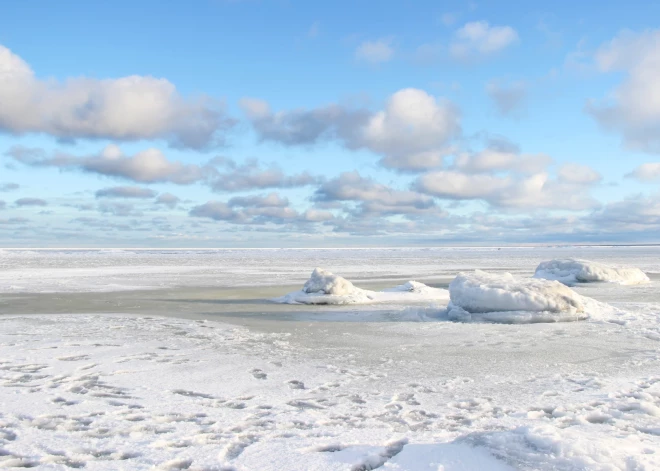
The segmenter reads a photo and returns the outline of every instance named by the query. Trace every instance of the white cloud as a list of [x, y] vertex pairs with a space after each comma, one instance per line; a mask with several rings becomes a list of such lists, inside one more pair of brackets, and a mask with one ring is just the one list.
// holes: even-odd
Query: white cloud
[[641, 33], [625, 31], [600, 47], [595, 56], [596, 63], [602, 72], [622, 71], [626, 73], [625, 79], [610, 94], [610, 98], [600, 103], [593, 101], [587, 103], [586, 109], [604, 129], [622, 134], [625, 145], [633, 149], [656, 153], [660, 153], [660, 77], [660, 30], [649, 30]]
[[489, 147], [476, 153], [459, 153], [454, 162], [454, 168], [467, 173], [485, 173], [503, 171], [512, 171], [524, 174], [533, 174], [541, 172], [553, 161], [552, 158], [544, 154], [521, 154], [511, 149], [501, 149], [494, 147]]
[[190, 216], [206, 218], [235, 224], [252, 225], [262, 225], [266, 224], [285, 225], [299, 229], [309, 230], [311, 225], [324, 222], [333, 219], [334, 215], [326, 211], [309, 210], [300, 213], [289, 206], [289, 201], [275, 193], [264, 196], [256, 196], [232, 198], [228, 202], [212, 201], [194, 207], [190, 212]]
[[152, 198], [156, 196], [156, 193], [152, 190], [146, 188], [131, 186], [119, 186], [117, 187], [112, 187], [99, 190], [95, 193], [96, 198], [134, 198], [141, 199]]
[[0, 45], [0, 130], [16, 134], [31, 133], [45, 133], [62, 139], [99, 138], [123, 140], [154, 139], [166, 139], [171, 145], [179, 147], [202, 148], [216, 145], [222, 142], [222, 131], [234, 123], [225, 116], [222, 104], [207, 97], [184, 99], [169, 81], [148, 76], [131, 76], [114, 79], [71, 78], [62, 82], [39, 79], [26, 62], [5, 47]]
[[393, 156], [402, 156], [436, 150], [443, 147], [450, 141], [461, 134], [460, 119], [460, 114], [455, 106], [447, 101], [439, 100], [422, 90], [411, 88], [398, 91], [390, 97], [384, 110], [378, 112], [371, 116], [364, 128], [360, 137], [363, 145], [378, 153]]
[[5, 154], [26, 165], [38, 167], [54, 167], [65, 170], [76, 170], [145, 183], [151, 183], [168, 182], [178, 184], [189, 184], [202, 180], [211, 169], [192, 164], [185, 164], [168, 160], [160, 150], [151, 147], [132, 156], [125, 155], [117, 145], [108, 145], [99, 154], [82, 157], [78, 157], [62, 153], [49, 156], [43, 150], [20, 147], [13, 147]]
[[208, 183], [212, 190], [219, 192], [231, 192], [273, 188], [289, 188], [300, 187], [318, 183], [320, 179], [306, 172], [292, 175], [287, 175], [279, 168], [273, 165], [265, 167], [256, 160], [250, 160], [240, 165], [231, 159], [221, 158], [216, 158], [211, 163], [219, 168], [208, 178]]
[[285, 207], [289, 206], [289, 202], [287, 198], [282, 198], [278, 193], [273, 192], [266, 195], [255, 195], [231, 198], [227, 204], [231, 207]]
[[163, 193], [157, 196], [155, 203], [157, 204], [166, 206], [172, 209], [176, 207], [180, 202], [180, 198], [170, 193]]
[[599, 204], [588, 194], [589, 184], [582, 183], [566, 182], [559, 179], [553, 179], [546, 173], [538, 173], [526, 176], [508, 174], [503, 176], [487, 174], [468, 174], [457, 171], [447, 170], [442, 170], [421, 175], [412, 185], [417, 191], [445, 199], [464, 200], [468, 199], [482, 200], [495, 207], [522, 209], [551, 209], [582, 210], [595, 208]]
[[446, 146], [461, 134], [460, 113], [451, 102], [439, 99], [420, 89], [409, 88], [400, 90], [389, 97], [383, 110], [371, 113], [363, 110], [350, 110], [338, 105], [331, 105], [310, 110], [297, 110], [273, 112], [266, 101], [254, 99], [245, 99], [240, 103], [256, 131], [262, 140], [269, 140], [288, 145], [310, 145], [325, 139], [337, 139], [350, 149], [365, 148], [384, 156], [382, 164], [392, 168], [404, 168], [415, 165], [429, 168], [423, 164], [426, 157], [439, 161], [447, 151]]
[[460, 60], [471, 60], [489, 56], [497, 53], [507, 48], [518, 40], [518, 34], [511, 26], [492, 26], [486, 21], [468, 22], [456, 32], [449, 48], [450, 55], [454, 58]]
[[615, 231], [644, 231], [652, 229], [656, 232], [654, 234], [657, 241], [658, 228], [660, 230], [660, 195], [656, 194], [655, 196], [636, 195], [617, 202], [610, 203], [604, 206], [602, 210], [592, 215], [591, 219], [595, 225], [597, 227]]
[[20, 198], [15, 201], [15, 205], [20, 207], [27, 206], [46, 206], [48, 205], [47, 201], [43, 200], [43, 199], [31, 197], [27, 197], [23, 198]]
[[377, 182], [371, 179], [362, 177], [357, 171], [352, 172], [345, 172], [321, 185], [314, 194], [313, 200], [317, 202], [350, 201], [359, 203], [359, 212], [364, 213], [397, 214], [406, 214], [423, 212], [435, 207], [435, 203], [431, 197], [412, 191], [395, 189]]
[[660, 162], [655, 162], [651, 163], [645, 163], [639, 166], [632, 172], [625, 176], [629, 178], [634, 178], [640, 181], [644, 182], [648, 182], [656, 180], [660, 180]]
[[393, 38], [382, 38], [377, 40], [367, 41], [362, 42], [357, 48], [355, 52], [355, 56], [357, 60], [373, 64], [379, 64], [387, 62], [393, 58], [395, 51], [393, 45]]
[[587, 165], [572, 163], [562, 165], [558, 172], [558, 179], [563, 182], [567, 183], [582, 184], [586, 185], [599, 182], [602, 180], [601, 174]]

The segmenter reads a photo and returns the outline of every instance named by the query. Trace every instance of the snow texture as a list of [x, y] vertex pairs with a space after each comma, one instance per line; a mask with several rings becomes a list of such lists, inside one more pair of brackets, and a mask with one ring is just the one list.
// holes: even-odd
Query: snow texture
[[648, 283], [650, 279], [644, 272], [637, 268], [632, 268], [616, 267], [597, 262], [577, 259], [556, 259], [540, 263], [536, 270], [534, 277], [543, 279], [556, 280], [568, 285], [573, 285], [577, 283], [602, 282], [608, 282], [629, 285]]
[[479, 320], [483, 321], [513, 323], [572, 321], [582, 320], [595, 315], [599, 304], [580, 295], [568, 287], [557, 281], [550, 281], [542, 279], [529, 279], [517, 278], [509, 273], [493, 274], [477, 270], [472, 273], [460, 273], [451, 283], [449, 287], [451, 301], [447, 309], [447, 314], [450, 320], [466, 321]]
[[[270, 332], [213, 322], [143, 316], [77, 315], [0, 316], [0, 468], [26, 467], [62, 471], [78, 467], [90, 470], [291, 471], [426, 470], [467, 471], [559, 470], [564, 471], [619, 471], [660, 469], [660, 374], [657, 341], [641, 336], [635, 328], [584, 323], [563, 327], [475, 325], [448, 323], [385, 325], [377, 322], [359, 331], [304, 327], [304, 333]], [[658, 329], [658, 304], [638, 323]]]
[[409, 281], [404, 284], [378, 292], [357, 288], [351, 282], [324, 269], [316, 268], [300, 291], [296, 291], [272, 300], [274, 302], [286, 304], [344, 305], [353, 304], [365, 304], [389, 302], [405, 302], [438, 301], [444, 302], [448, 300], [449, 294], [447, 290], [431, 287], [415, 281]]
[[[0, 251], [0, 292], [11, 293], [0, 300], [0, 469], [86, 470], [293, 471], [533, 471], [652, 471], [660, 469], [660, 293], [657, 280], [660, 248], [563, 248], [444, 249], [135, 251]], [[583, 322], [525, 325], [449, 322], [415, 315], [448, 301], [448, 292], [413, 282], [379, 292], [368, 292], [371, 304], [343, 306], [264, 306], [262, 300], [283, 287], [305, 282], [299, 266], [333, 265], [350, 279], [383, 283], [392, 276], [448, 282], [460, 271], [484, 268], [525, 277], [542, 260], [585, 255], [623, 266], [639, 266], [650, 274], [651, 283], [625, 287], [612, 283], [577, 284], [563, 302], [558, 290], [533, 287], [549, 281], [472, 273], [459, 285], [478, 313], [453, 305], [471, 320], [519, 321], [566, 320], [575, 315], [549, 309], [567, 306], [588, 316]], [[177, 286], [238, 286], [248, 286], [225, 292], [232, 304], [222, 304], [222, 290], [210, 290], [215, 298], [195, 298], [194, 290], [185, 290], [183, 301], [175, 301]], [[46, 314], [62, 300], [71, 313]], [[144, 293], [127, 291], [147, 281], [154, 290]], [[110, 314], [107, 309], [131, 309], [134, 314]], [[345, 296], [299, 292], [307, 296]], [[84, 296], [96, 302], [79, 305]], [[230, 305], [233, 316], [221, 317]]]

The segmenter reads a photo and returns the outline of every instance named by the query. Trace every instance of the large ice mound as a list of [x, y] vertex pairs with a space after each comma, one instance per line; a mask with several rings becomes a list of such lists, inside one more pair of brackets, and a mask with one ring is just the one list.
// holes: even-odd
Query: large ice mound
[[573, 321], [585, 319], [595, 314], [602, 304], [580, 295], [558, 281], [550, 281], [542, 279], [519, 279], [509, 273], [493, 274], [477, 270], [472, 273], [461, 273], [449, 284], [450, 302], [447, 308], [447, 315], [450, 320], [465, 321], [478, 321], [512, 323], [523, 323]]
[[551, 280], [556, 280], [568, 285], [579, 283], [596, 282], [610, 282], [628, 285], [646, 283], [650, 281], [649, 277], [642, 271], [637, 268], [625, 268], [609, 266], [601, 263], [591, 261], [576, 259], [565, 259], [561, 260], [553, 260], [542, 262], [537, 268], [534, 277]]
[[380, 291], [371, 291], [355, 287], [351, 282], [342, 277], [320, 268], [316, 268], [300, 291], [296, 291], [272, 300], [277, 303], [296, 304], [364, 304], [382, 302], [398, 302], [441, 301], [447, 303], [450, 294], [447, 290], [431, 287], [415, 281], [409, 281], [402, 285]]

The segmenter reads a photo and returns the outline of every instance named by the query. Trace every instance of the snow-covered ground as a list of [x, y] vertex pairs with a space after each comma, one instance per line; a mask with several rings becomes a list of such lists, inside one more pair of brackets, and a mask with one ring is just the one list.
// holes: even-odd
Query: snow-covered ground
[[[185, 253], [1, 253], [0, 319], [0, 468], [118, 470], [165, 469], [261, 471], [280, 470], [603, 470], [660, 470], [660, 306], [658, 278], [660, 249], [643, 248], [583, 249], [558, 248], [467, 251], [431, 250], [364, 250], [344, 256], [338, 251], [253, 251], [205, 254]], [[380, 290], [409, 279], [444, 286], [460, 271], [513, 272], [517, 278], [530, 279], [540, 261], [572, 257], [643, 268], [652, 280], [644, 285], [591, 284], [573, 288], [581, 296], [614, 306], [576, 323], [507, 324], [450, 322], [437, 315], [443, 302], [388, 302], [364, 305], [312, 306], [273, 304], [267, 300], [304, 283], [314, 266], [325, 266], [361, 287], [370, 283]], [[252, 285], [249, 289], [198, 291], [184, 287]], [[159, 291], [118, 291], [130, 285], [158, 285]], [[89, 279], [74, 270], [88, 270]], [[115, 283], [110, 293], [103, 283]]]
[[458, 272], [479, 269], [488, 271], [505, 270], [517, 275], [532, 276], [537, 265], [542, 261], [554, 259], [579, 258], [616, 265], [636, 267], [648, 273], [660, 273], [660, 247], [599, 247], [471, 248], [456, 248], [330, 249], [285, 249], [239, 250], [224, 249], [192, 250], [34, 250], [0, 249], [0, 293], [29, 292], [101, 292], [144, 289], [168, 289], [175, 286], [253, 286], [302, 285], [314, 267], [321, 267], [357, 283], [368, 281], [389, 280], [386, 286], [392, 286], [391, 280], [401, 281], [414, 280], [427, 284], [437, 281], [449, 282]]

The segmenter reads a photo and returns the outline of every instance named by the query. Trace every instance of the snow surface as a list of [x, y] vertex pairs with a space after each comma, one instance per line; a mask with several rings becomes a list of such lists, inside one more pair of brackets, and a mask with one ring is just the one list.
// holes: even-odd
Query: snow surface
[[539, 278], [553, 280], [557, 280], [568, 285], [572, 285], [577, 283], [600, 282], [607, 282], [618, 283], [624, 285], [632, 285], [644, 283], [648, 283], [650, 279], [644, 272], [637, 268], [630, 268], [616, 267], [597, 262], [577, 259], [556, 259], [540, 263], [535, 272], [535, 278]]
[[555, 322], [583, 320], [592, 317], [600, 317], [600, 311], [613, 309], [608, 306], [582, 296], [560, 282], [541, 279], [531, 279], [517, 278], [509, 273], [494, 274], [478, 270], [471, 273], [461, 273], [449, 284], [450, 302], [447, 308], [448, 319], [463, 321], [483, 321], [513, 323]]
[[[467, 249], [74, 251], [0, 251], [0, 293], [0, 327], [0, 469], [22, 466], [61, 471], [79, 468], [92, 470], [289, 471], [328, 470], [493, 471], [651, 471], [660, 470], [660, 248], [548, 248]], [[540, 260], [576, 257], [603, 260], [609, 265], [638, 266], [650, 275], [651, 283], [629, 286], [612, 283], [583, 283], [572, 288], [589, 316], [581, 322], [518, 324], [444, 322], [439, 313], [446, 300], [411, 300], [434, 288], [412, 282], [377, 293], [394, 301], [340, 306], [312, 306], [263, 303], [286, 286], [303, 285], [306, 275], [300, 266], [325, 266], [362, 286], [388, 286], [412, 279], [435, 285], [448, 283], [459, 271], [511, 272], [515, 280], [531, 276]], [[511, 318], [558, 319], [554, 311], [506, 311]], [[472, 320], [488, 320], [488, 313], [470, 314]], [[148, 292], [128, 291], [137, 286], [161, 289]], [[514, 306], [530, 308], [529, 299]], [[55, 307], [66, 314], [48, 314]]]
[[450, 323], [373, 325], [373, 330], [330, 330], [318, 323], [321, 328], [273, 332], [205, 321], [120, 315], [49, 315], [41, 316], [0, 316], [0, 467], [36, 467], [40, 469], [138, 470], [349, 471], [376, 469], [405, 471], [620, 470], [660, 470], [660, 376], [658, 342], [637, 335], [635, 329], [616, 325], [572, 324], [578, 331], [544, 325], [521, 331], [522, 326]]
[[287, 304], [338, 305], [363, 304], [393, 302], [447, 301], [449, 297], [449, 291], [442, 289], [434, 288], [415, 281], [409, 281], [404, 284], [378, 292], [357, 288], [351, 282], [324, 269], [316, 268], [301, 290], [293, 292], [277, 298], [272, 299], [273, 302]]
[[0, 249], [0, 293], [91, 292], [109, 292], [146, 289], [170, 289], [174, 287], [259, 287], [303, 284], [309, 276], [300, 267], [322, 266], [358, 284], [384, 281], [396, 273], [397, 283], [412, 279], [426, 284], [447, 283], [459, 272], [479, 268], [489, 271], [504, 270], [520, 276], [530, 276], [540, 261], [575, 257], [601, 260], [613, 265], [636, 266], [649, 274], [660, 273], [660, 247], [567, 247], [521, 247], [485, 248], [465, 247], [346, 249], [202, 249], [193, 250], [173, 249], [147, 250], [126, 249], [104, 250], [36, 250]]

